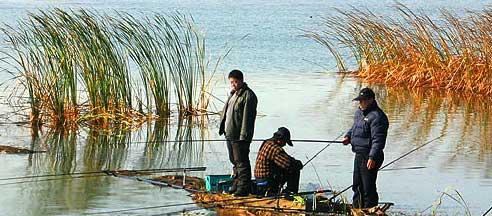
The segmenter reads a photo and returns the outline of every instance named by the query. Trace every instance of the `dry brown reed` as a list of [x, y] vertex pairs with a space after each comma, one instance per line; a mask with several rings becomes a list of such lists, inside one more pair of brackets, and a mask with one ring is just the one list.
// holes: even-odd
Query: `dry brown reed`
[[322, 31], [307, 32], [306, 35], [329, 49], [336, 61], [338, 67], [341, 72], [346, 72], [350, 66], [346, 62], [357, 62], [357, 76], [368, 82], [377, 83], [383, 83], [389, 86], [403, 86], [411, 88], [427, 88], [442, 89], [469, 94], [492, 95], [492, 27], [489, 23], [492, 19], [492, 10], [469, 11], [459, 15], [442, 9], [436, 19], [425, 13], [418, 13], [401, 4], [397, 4], [395, 8], [397, 16], [380, 16], [372, 11], [353, 8], [347, 11], [337, 10], [336, 15], [325, 17], [323, 21], [324, 27]]

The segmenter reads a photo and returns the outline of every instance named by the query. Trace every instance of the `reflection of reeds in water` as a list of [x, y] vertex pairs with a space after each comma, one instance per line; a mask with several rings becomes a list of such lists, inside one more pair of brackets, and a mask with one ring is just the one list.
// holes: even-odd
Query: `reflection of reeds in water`
[[[199, 127], [194, 127], [194, 119], [191, 117], [178, 122], [178, 129], [176, 133], [175, 140], [180, 141], [174, 144], [168, 151], [173, 153], [168, 161], [168, 163], [172, 162], [178, 164], [185, 164], [189, 167], [195, 163], [201, 163], [202, 165], [204, 142], [199, 140], [203, 140], [203, 128]], [[199, 129], [200, 134], [196, 134], [196, 129]]]
[[344, 57], [351, 58], [353, 57], [358, 67], [357, 75], [368, 81], [394, 86], [404, 86], [412, 88], [418, 88], [422, 87], [453, 90], [457, 92], [475, 93], [492, 95], [492, 65], [490, 60], [492, 56], [492, 42], [490, 21], [492, 17], [492, 11], [488, 9], [476, 12], [467, 12], [462, 16], [458, 16], [449, 11], [441, 10], [440, 19], [432, 19], [428, 14], [416, 13], [402, 4], [397, 4], [395, 16], [381, 16], [372, 11], [362, 10], [354, 8], [347, 11], [338, 10], [336, 14], [325, 18], [323, 22], [325, 28], [317, 32], [310, 32], [306, 35], [328, 48], [335, 59], [340, 71], [347, 71], [347, 66]]
[[382, 95], [380, 101], [384, 101], [382, 106], [389, 116], [395, 116], [399, 118], [397, 126], [393, 131], [401, 134], [405, 134], [409, 132], [414, 132], [414, 139], [415, 143], [420, 143], [425, 140], [431, 138], [433, 133], [437, 130], [437, 135], [446, 134], [448, 142], [455, 143], [457, 152], [477, 151], [480, 153], [484, 151], [488, 152], [492, 152], [491, 138], [492, 134], [492, 117], [489, 106], [491, 101], [483, 98], [469, 97], [461, 95], [443, 92], [426, 90], [420, 91], [415, 90], [411, 91], [400, 88], [389, 88], [386, 95]]
[[37, 130], [39, 129], [33, 129], [32, 146], [33, 149], [45, 149], [46, 153], [30, 155], [29, 161], [34, 163], [30, 164], [34, 168], [33, 172], [36, 173], [40, 172], [43, 173], [69, 173], [74, 171], [76, 167], [77, 147], [76, 143], [77, 139], [77, 131], [60, 128], [50, 130], [45, 134], [39, 136]]
[[[139, 143], [131, 144], [131, 132], [127, 130], [123, 130], [116, 128], [110, 131], [103, 131], [95, 129], [88, 131], [87, 137], [84, 144], [77, 148], [76, 141], [81, 138], [75, 130], [51, 130], [46, 134], [38, 139], [35, 132], [32, 137], [36, 138], [34, 149], [40, 149], [37, 145], [41, 145], [49, 151], [45, 154], [38, 154], [34, 155], [35, 168], [39, 170], [35, 174], [45, 173], [50, 174], [122, 169], [134, 169], [199, 166], [203, 165], [203, 142], [193, 142], [194, 139], [200, 139], [195, 131], [201, 129], [191, 117], [186, 120], [180, 121], [178, 126], [170, 128], [169, 121], [155, 121], [153, 127], [149, 127], [142, 159], [129, 162], [130, 149], [131, 145], [139, 146]], [[35, 202], [33, 208], [38, 212], [46, 211], [45, 206], [52, 206], [55, 202], [62, 212], [69, 208], [72, 212], [79, 213], [87, 209], [92, 200], [97, 200], [111, 189], [110, 185], [116, 180], [112, 177], [103, 177], [87, 175], [82, 178], [72, 178], [66, 175], [63, 180], [51, 181], [30, 184], [26, 184], [25, 189], [33, 194]], [[169, 134], [175, 132], [175, 140], [185, 142], [161, 142], [169, 140]], [[205, 134], [199, 134], [201, 139]], [[50, 210], [51, 214], [57, 210]]]
[[156, 167], [157, 163], [156, 163], [162, 156], [162, 150], [167, 143], [164, 142], [167, 141], [169, 134], [169, 121], [163, 122], [156, 121], [152, 127], [149, 123], [147, 130], [146, 143], [145, 149], [143, 155], [143, 167], [146, 168]]
[[[196, 124], [197, 119], [190, 117], [178, 121], [177, 127], [170, 127], [158, 122], [155, 123], [153, 128], [148, 131], [144, 156], [144, 167], [177, 167], [198, 166], [203, 164], [203, 154], [204, 142], [199, 140], [205, 139], [206, 135], [203, 128]], [[168, 140], [168, 136], [175, 130], [174, 143], [172, 140]]]
[[76, 140], [77, 136], [76, 131], [61, 129], [58, 130], [50, 131], [45, 141], [49, 147], [48, 154], [51, 161], [50, 165], [52, 170], [58, 173], [69, 173], [74, 171], [76, 167], [76, 157], [77, 149]]
[[131, 136], [129, 131], [120, 129], [121, 130], [114, 130], [109, 133], [102, 133], [98, 130], [90, 130], [88, 135], [86, 144], [85, 145], [83, 158], [85, 167], [88, 170], [112, 170], [121, 168], [125, 161], [128, 152], [128, 144], [130, 141]]
[[[179, 14], [167, 16], [157, 14], [139, 19], [129, 14], [120, 13], [115, 16], [82, 10], [74, 11], [66, 11], [59, 9], [29, 14], [28, 19], [19, 21], [17, 27], [4, 26], [1, 30], [7, 37], [7, 49], [3, 53], [5, 58], [1, 60], [10, 65], [9, 71], [15, 75], [28, 92], [32, 121], [48, 121], [55, 125], [72, 125], [79, 122], [85, 122], [108, 128], [113, 122], [128, 125], [137, 124], [145, 120], [145, 114], [149, 115], [156, 114], [160, 117], [168, 117], [170, 113], [171, 94], [173, 91], [179, 113], [183, 115], [201, 114], [207, 110], [209, 95], [205, 93], [210, 86], [206, 71], [209, 65], [207, 61], [204, 36], [196, 29], [192, 18]], [[133, 78], [131, 71], [134, 67], [138, 70], [141, 80]], [[137, 97], [141, 90], [145, 93]]]

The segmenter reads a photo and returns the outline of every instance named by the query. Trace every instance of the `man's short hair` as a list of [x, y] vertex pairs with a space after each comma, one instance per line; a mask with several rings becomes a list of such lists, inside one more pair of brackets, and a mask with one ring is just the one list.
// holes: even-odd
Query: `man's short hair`
[[244, 77], [242, 72], [239, 70], [233, 70], [229, 73], [228, 78], [233, 78], [237, 79], [241, 81], [243, 81]]

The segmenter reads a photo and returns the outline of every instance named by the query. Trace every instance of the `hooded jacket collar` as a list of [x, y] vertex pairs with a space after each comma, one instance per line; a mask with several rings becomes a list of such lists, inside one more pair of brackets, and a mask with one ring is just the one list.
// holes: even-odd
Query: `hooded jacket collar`
[[237, 96], [239, 96], [245, 91], [248, 89], [249, 89], [249, 88], [246, 82], [244, 82], [243, 85], [239, 90], [235, 91], [231, 91], [231, 96], [235, 94], [237, 91]]
[[374, 102], [370, 105], [369, 106], [367, 109], [363, 110], [361, 110], [364, 116], [365, 116], [372, 111], [377, 109], [378, 107], [378, 105], [375, 99]]

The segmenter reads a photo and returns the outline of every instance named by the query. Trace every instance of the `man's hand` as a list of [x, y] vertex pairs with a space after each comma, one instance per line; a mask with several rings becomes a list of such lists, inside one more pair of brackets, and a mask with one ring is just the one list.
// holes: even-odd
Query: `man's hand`
[[294, 164], [295, 168], [298, 168], [296, 169], [301, 170], [303, 167], [303, 163], [299, 160], [295, 160]]
[[350, 141], [350, 137], [347, 136], [343, 138], [345, 139], [342, 140], [342, 144], [345, 145], [346, 145], [350, 144], [351, 140]]
[[368, 159], [367, 164], [368, 171], [369, 170], [376, 168], [376, 162], [372, 159]]

